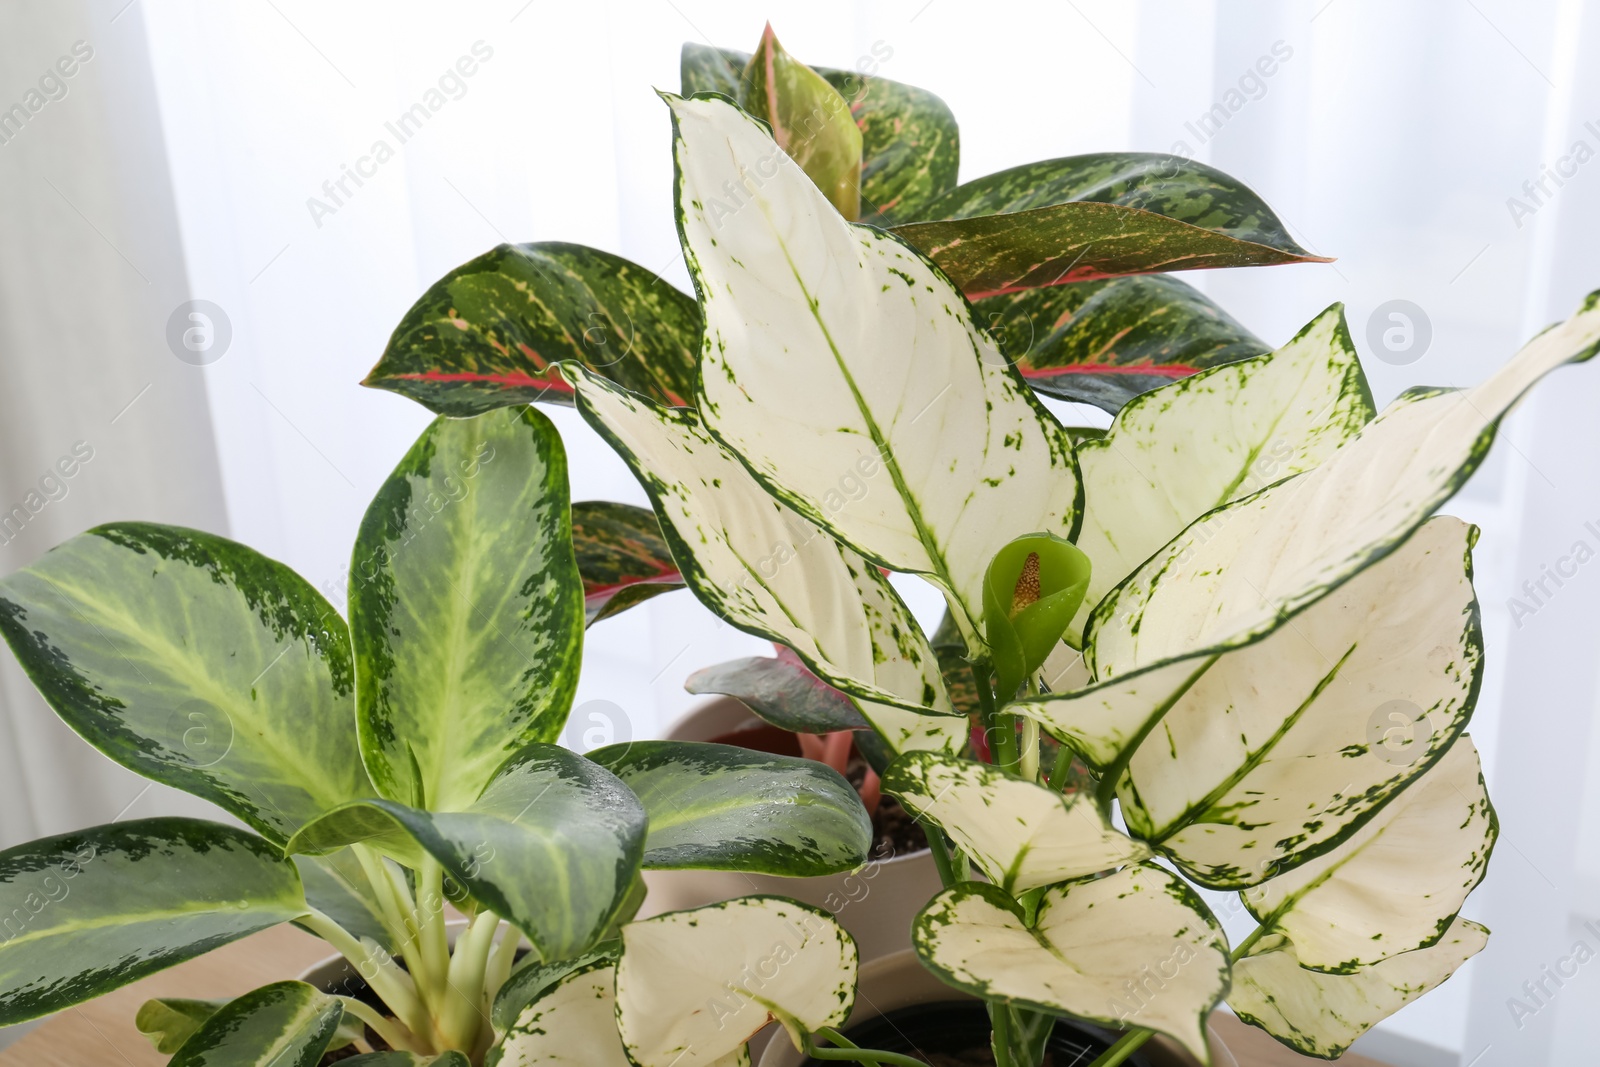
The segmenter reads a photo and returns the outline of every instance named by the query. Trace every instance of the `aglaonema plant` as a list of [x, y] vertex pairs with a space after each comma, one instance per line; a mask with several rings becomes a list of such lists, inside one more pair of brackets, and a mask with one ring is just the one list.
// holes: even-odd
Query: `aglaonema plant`
[[[1334, 1058], [1376, 1023], [1442, 982], [1486, 943], [1487, 931], [1458, 913], [1484, 874], [1498, 829], [1466, 727], [1480, 690], [1484, 653], [1471, 570], [1475, 528], [1436, 512], [1479, 466], [1505, 413], [1546, 372], [1592, 357], [1600, 340], [1600, 293], [1474, 389], [1413, 389], [1378, 413], [1337, 304], [1275, 351], [1166, 270], [1311, 261], [1258, 197], [1226, 175], [1175, 156], [1112, 153], [1041, 162], [957, 185], [956, 122], [935, 96], [903, 84], [797, 64], [768, 32], [754, 55], [686, 45], [682, 96], [672, 96], [678, 226], [697, 299], [608, 254], [560, 245], [505, 246], [447, 276], [414, 307], [367, 382], [456, 415], [532, 400], [571, 401], [636, 471], [660, 526], [635, 510], [626, 549], [595, 546], [597, 614], [681, 584], [726, 620], [793, 653], [718, 671], [772, 721], [805, 732], [868, 728], [882, 761], [882, 788], [922, 820], [944, 885], [910, 931], [921, 962], [947, 984], [988, 1003], [998, 1065], [1033, 1067], [1059, 1017], [1120, 1030], [1095, 1067], [1121, 1064], [1157, 1033], [1209, 1064], [1206, 1019], [1219, 1004], [1306, 1054]], [[751, 1011], [781, 1018], [795, 1046], [818, 1058], [903, 1063], [895, 1054], [863, 1049], [798, 1013]], [[922, 577], [945, 596], [947, 620], [930, 642], [885, 574]], [[1194, 887], [1238, 892], [1257, 929], [1233, 945]], [[1116, 415], [1106, 432], [1062, 426], [1039, 395], [1093, 403]], [[854, 969], [816, 956], [811, 985], [847, 989]], [[666, 1045], [672, 1056], [725, 1055], [726, 1043]], [[847, 699], [818, 698], [818, 681]]]
[[[0, 1023], [11, 1024], [63, 1009], [278, 923], [295, 922], [342, 954], [378, 1003], [349, 987], [282, 980], [229, 1001], [151, 1000], [137, 1022], [174, 1065], [317, 1065], [328, 1050], [355, 1046], [351, 1064], [516, 1064], [583, 1046], [620, 1059], [625, 1038], [644, 1063], [677, 1037], [686, 996], [759, 970], [775, 944], [805, 963], [770, 985], [765, 1002], [813, 1029], [841, 1021], [849, 999], [788, 976], [851, 984], [856, 950], [831, 919], [790, 902], [761, 897], [637, 923], [644, 868], [705, 868], [806, 876], [847, 870], [865, 862], [869, 822], [848, 782], [818, 763], [715, 745], [641, 741], [578, 755], [558, 745], [577, 683], [585, 610], [571, 530], [565, 454], [551, 422], [533, 408], [434, 421], [383, 485], [362, 522], [350, 565], [349, 625], [301, 576], [245, 546], [203, 532], [138, 522], [96, 527], [0, 582], [0, 630], [47, 701], [86, 740], [128, 769], [218, 804], [244, 827], [192, 818], [135, 818], [0, 851]], [[555, 1032], [536, 1021], [559, 1005], [576, 1020]], [[740, 1039], [710, 1063], [747, 1063]]]

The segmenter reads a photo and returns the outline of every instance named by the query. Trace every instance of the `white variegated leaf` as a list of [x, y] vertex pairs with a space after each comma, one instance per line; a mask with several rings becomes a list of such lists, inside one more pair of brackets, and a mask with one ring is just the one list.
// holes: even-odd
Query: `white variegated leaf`
[[[1223, 653], [1157, 721], [1130, 761], [1118, 792], [1130, 829], [1171, 857], [1186, 874], [1210, 888], [1239, 888], [1263, 881], [1339, 844], [1445, 752], [1469, 719], [1482, 681], [1483, 651], [1479, 614], [1471, 583], [1470, 549], [1478, 531], [1457, 519], [1441, 515], [1429, 521], [1408, 542], [1257, 643]], [[1403, 746], [1389, 733], [1398, 718], [1408, 729]]]
[[1075, 531], [1081, 494], [1074, 457], [1060, 428], [990, 339], [974, 326], [966, 300], [941, 272], [913, 248], [881, 230], [847, 223], [797, 167], [789, 166], [765, 129], [725, 100], [667, 98], [675, 117], [680, 231], [706, 319], [699, 398], [707, 426], [788, 504], [862, 553], [892, 569], [923, 574], [949, 593], [957, 623], [973, 648], [985, 570], [998, 548], [1020, 535], [1039, 530], [1069, 538]]
[[1029, 928], [1015, 902], [998, 887], [980, 882], [964, 882], [935, 897], [913, 923], [913, 945], [926, 966], [948, 984], [980, 996], [1124, 1028], [1145, 1027], [1171, 1036], [1203, 1063], [1210, 1065], [1204, 1022], [1229, 986], [1229, 955], [1218, 923], [1198, 897], [1180, 880], [1160, 867], [1143, 863], [1112, 874], [1047, 889], [1040, 901], [1035, 924]]
[[939, 825], [992, 881], [1014, 895], [1140, 861], [1151, 855], [1147, 847], [1113, 828], [1089, 795], [1077, 794], [1070, 797], [1041, 785], [1009, 775], [995, 766], [934, 753], [921, 752], [904, 755], [889, 766], [882, 779], [882, 790], [898, 798], [908, 810]]
[[1200, 515], [1282, 479], [1317, 466], [1373, 418], [1374, 406], [1339, 304], [1335, 304], [1307, 325], [1293, 340], [1275, 352], [1206, 370], [1130, 400], [1119, 412], [1104, 437], [1077, 446], [1085, 494], [1084, 519], [1077, 543], [1093, 563], [1089, 589], [1072, 631], [1076, 639], [1091, 610], [1113, 586]]
[[1471, 389], [1418, 389], [1407, 392], [1322, 465], [1202, 517], [1167, 544], [1098, 604], [1087, 628], [1088, 658], [1096, 678], [1103, 680], [1169, 660], [1245, 644], [1277, 628], [1287, 616], [1313, 602], [1395, 548], [1464, 483], [1486, 455], [1501, 417], [1543, 376], [1563, 364], [1590, 359], [1600, 341], [1600, 295], [1596, 293], [1570, 319], [1541, 333], [1485, 382]]
[[1469, 736], [1462, 735], [1430, 770], [1393, 799], [1341, 847], [1242, 894], [1246, 906], [1269, 931], [1290, 938], [1301, 965], [1322, 971], [1347, 973], [1431, 944], [1450, 926], [1465, 899], [1484, 877], [1499, 827], [1483, 781], [1477, 752]]
[[1300, 967], [1292, 943], [1280, 937], [1264, 939], [1258, 951], [1235, 963], [1228, 1003], [1243, 1021], [1258, 1026], [1286, 1045], [1307, 1055], [1330, 1059], [1338, 1057], [1365, 1031], [1449, 978], [1459, 966], [1485, 946], [1489, 931], [1472, 921], [1458, 918], [1434, 946], [1397, 955], [1350, 975], [1328, 974]]
[[707, 434], [693, 410], [664, 408], [569, 363], [562, 370], [575, 387], [582, 413], [628, 462], [654, 502], [666, 538], [690, 588], [711, 609], [741, 629], [788, 645], [819, 677], [858, 699], [861, 711], [897, 750], [928, 748], [957, 750], [965, 740], [966, 720], [953, 716], [934, 654], [913, 617], [879, 570], [770, 496], [726, 450]]
[[616, 970], [617, 1024], [629, 1058], [639, 1067], [718, 1067], [769, 1021], [779, 1021], [799, 1048], [802, 1034], [843, 1024], [854, 1004], [858, 956], [854, 941], [827, 912], [781, 898], [750, 896], [628, 924], [622, 928], [622, 954]]

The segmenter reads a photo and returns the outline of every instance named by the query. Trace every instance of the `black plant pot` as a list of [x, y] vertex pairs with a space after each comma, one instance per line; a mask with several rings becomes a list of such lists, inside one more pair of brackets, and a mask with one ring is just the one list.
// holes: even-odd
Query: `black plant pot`
[[[989, 1048], [991, 1030], [988, 1012], [982, 1003], [968, 1000], [919, 1003], [892, 1010], [847, 1029], [844, 1035], [860, 1047], [921, 1056], [942, 1067], [992, 1067], [993, 1061]], [[1078, 1023], [1059, 1020], [1047, 1044], [1046, 1067], [1082, 1067], [1110, 1048], [1117, 1035]], [[1151, 1062], [1138, 1051], [1122, 1062], [1132, 1067], [1152, 1067]], [[825, 1063], [807, 1058], [804, 1067], [838, 1067], [833, 1061]]]

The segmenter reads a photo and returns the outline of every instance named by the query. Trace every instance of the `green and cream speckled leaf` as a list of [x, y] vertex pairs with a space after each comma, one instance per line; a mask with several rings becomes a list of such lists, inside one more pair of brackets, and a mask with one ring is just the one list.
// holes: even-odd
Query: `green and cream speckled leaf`
[[871, 728], [850, 697], [817, 677], [787, 647], [779, 645], [775, 657], [747, 657], [700, 669], [685, 679], [685, 690], [696, 695], [717, 694], [735, 697], [763, 720], [793, 733], [819, 734]]
[[501, 1042], [488, 1056], [485, 1067], [631, 1067], [618, 1033], [615, 1012], [615, 968], [612, 960], [598, 959], [568, 972], [525, 1006], [510, 1025]]
[[1430, 946], [1448, 929], [1465, 899], [1484, 877], [1498, 833], [1498, 823], [1483, 781], [1477, 752], [1469, 736], [1462, 735], [1430, 770], [1393, 799], [1340, 848], [1241, 894], [1246, 906], [1268, 931], [1291, 939], [1301, 965], [1328, 972], [1349, 973], [1395, 955]]
[[974, 646], [985, 569], [998, 548], [1024, 533], [1074, 534], [1081, 495], [1071, 450], [1051, 415], [971, 318], [967, 304], [935, 267], [891, 235], [844, 221], [797, 170], [780, 166], [739, 208], [727, 211], [722, 187], [771, 154], [772, 140], [757, 122], [723, 100], [670, 98], [675, 123], [680, 231], [707, 322], [698, 395], [706, 427], [786, 503], [883, 567], [925, 575], [945, 590]]
[[38, 840], [0, 853], [0, 1026], [21, 1022], [80, 1003], [303, 913], [306, 907], [296, 871], [272, 843], [233, 827], [187, 818], [157, 818], [107, 825]]
[[168, 1067], [316, 1067], [330, 1043], [344, 1013], [339, 1000], [302, 981], [283, 981], [261, 987], [234, 999], [212, 1016], [181, 1048]]
[[338, 1061], [341, 1067], [471, 1067], [470, 1061], [462, 1053], [452, 1050], [433, 1056], [401, 1051], [388, 1051], [368, 1053]]
[[861, 711], [896, 749], [937, 747], [958, 750], [965, 739], [966, 722], [952, 715], [938, 672], [938, 663], [919, 627], [886, 578], [874, 567], [767, 494], [742, 465], [707, 433], [692, 409], [665, 409], [573, 367], [581, 414], [622, 454], [653, 501], [667, 540], [691, 590], [709, 608], [740, 629], [790, 647], [813, 673], [859, 700]]
[[1211, 369], [1130, 401], [1118, 414], [1104, 438], [1077, 445], [1085, 495], [1084, 520], [1076, 543], [1093, 561], [1089, 589], [1072, 633], [1077, 640], [1090, 611], [1119, 581], [1199, 516], [1287, 477], [1317, 466], [1373, 418], [1374, 405], [1340, 306], [1335, 304], [1307, 325], [1290, 343], [1273, 353]]
[[290, 569], [234, 542], [195, 530], [144, 523], [117, 523], [95, 528], [54, 548], [36, 563], [0, 581], [0, 630], [38, 690], [68, 725], [110, 758], [135, 772], [214, 802], [280, 845], [301, 825], [330, 806], [372, 792], [360, 762], [353, 725], [353, 677], [346, 625], [324, 598]]
[[334, 920], [345, 930], [360, 939], [370, 939], [391, 953], [400, 950], [381, 916], [381, 905], [374, 894], [360, 861], [351, 849], [320, 856], [298, 855], [292, 857], [300, 874], [307, 904]]
[[895, 760], [881, 780], [883, 791], [898, 798], [908, 811], [941, 827], [991, 881], [1015, 896], [1037, 888], [1080, 878], [1146, 859], [1151, 850], [1113, 828], [1088, 795], [1065, 796], [1037, 783], [1014, 777], [989, 764], [933, 753], [910, 753]]
[[814, 760], [756, 752], [734, 746], [684, 741], [637, 741], [595, 750], [586, 757], [612, 772], [639, 797], [650, 819], [643, 861], [645, 868], [735, 870], [790, 877], [814, 877], [853, 869], [867, 862], [872, 824], [854, 788], [836, 770]]
[[1135, 396], [1204, 370], [1266, 353], [1272, 350], [1209, 298], [1179, 278], [1165, 275], [1143, 275], [1024, 290], [974, 301], [974, 315], [1036, 392], [1064, 400], [1091, 404], [1113, 414]]
[[796, 163], [847, 220], [859, 217], [861, 208], [862, 136], [845, 98], [822, 76], [786, 52], [768, 23], [758, 47], [742, 74], [739, 100], [749, 112], [767, 123], [779, 148]]
[[1264, 939], [1259, 950], [1234, 964], [1234, 983], [1227, 1002], [1244, 1022], [1260, 1027], [1286, 1045], [1306, 1055], [1333, 1060], [1374, 1025], [1447, 980], [1458, 967], [1486, 946], [1489, 931], [1478, 924], [1458, 917], [1435, 946], [1394, 956], [1351, 975], [1328, 974], [1300, 967], [1292, 944], [1281, 938]]
[[1501, 417], [1544, 375], [1564, 364], [1590, 359], [1600, 341], [1600, 294], [1592, 294], [1572, 318], [1543, 332], [1485, 382], [1468, 390], [1417, 389], [1404, 394], [1319, 467], [1202, 517], [1155, 554], [1101, 602], [1088, 624], [1088, 654], [1096, 677], [1103, 680], [1166, 661], [1243, 645], [1275, 629], [1286, 618], [1393, 550], [1465, 482], [1486, 455]]
[[1235, 179], [1209, 166], [1176, 156], [1147, 153], [1102, 153], [1035, 162], [967, 182], [920, 208], [923, 221], [894, 227], [894, 232], [932, 258], [971, 299], [1017, 290], [1117, 276], [1192, 269], [1328, 261], [1301, 248], [1260, 197]]
[[169, 1055], [173, 1054], [219, 1010], [227, 1004], [227, 1000], [208, 1000], [181, 998], [156, 998], [145, 1002], [136, 1013], [135, 1026], [152, 1044], [156, 1051]]
[[1169, 1035], [1204, 1064], [1211, 1064], [1204, 1022], [1229, 987], [1228, 951], [1219, 925], [1204, 904], [1182, 881], [1160, 867], [1142, 863], [1107, 876], [1049, 888], [1040, 900], [1034, 926], [1025, 924], [1020, 906], [1000, 889], [987, 883], [965, 882], [936, 896], [913, 922], [913, 945], [925, 965], [948, 984], [974, 994], [1048, 1012], [1069, 1015], [1121, 1029], [1143, 1027]]
[[565, 452], [553, 423], [534, 408], [493, 412], [470, 419], [440, 418], [430, 425], [379, 490], [360, 526], [350, 571], [349, 599], [356, 659], [362, 753], [373, 781], [385, 797], [432, 810], [461, 809], [472, 803], [506, 758], [530, 742], [556, 740], [565, 724], [578, 675], [583, 627], [583, 593], [571, 541]]
[[[1471, 583], [1470, 551], [1477, 528], [1441, 515], [1427, 522], [1409, 541], [1259, 641], [1016, 707], [1083, 749], [1100, 766], [1119, 766], [1130, 745], [1138, 744], [1118, 785], [1129, 830], [1167, 855], [1190, 877], [1211, 888], [1240, 888], [1258, 883], [1335, 847], [1445, 753], [1470, 716], [1482, 683], [1482, 627]], [[1383, 744], [1394, 708], [1415, 728], [1417, 742], [1398, 751]], [[1126, 737], [1119, 750], [1109, 739]]]
[[583, 582], [586, 620], [591, 625], [663, 593], [682, 588], [683, 583], [654, 513], [648, 509], [614, 502], [590, 501], [572, 503], [572, 536], [579, 573]]
[[288, 845], [288, 851], [318, 854], [361, 841], [413, 867], [427, 852], [480, 903], [523, 930], [546, 960], [580, 953], [600, 940], [630, 890], [644, 850], [647, 815], [635, 795], [609, 771], [558, 746], [534, 743], [515, 755], [467, 809], [459, 811], [423, 811], [389, 800], [375, 799], [339, 807], [304, 828]]
[[693, 300], [651, 272], [619, 256], [579, 245], [550, 242], [518, 245], [503, 244], [457, 268], [435, 283], [402, 318], [380, 359], [362, 384], [402, 394], [435, 412], [458, 417], [540, 401], [571, 403], [571, 388], [553, 368], [560, 361], [576, 361], [643, 394], [671, 404], [685, 403], [692, 394], [701, 317]]
[[628, 924], [622, 930], [623, 951], [616, 971], [617, 1022], [629, 1059], [639, 1067], [720, 1067], [769, 1021], [777, 1020], [800, 1048], [800, 1033], [843, 1025], [855, 999], [858, 953], [852, 937], [825, 911], [777, 897], [750, 896]]

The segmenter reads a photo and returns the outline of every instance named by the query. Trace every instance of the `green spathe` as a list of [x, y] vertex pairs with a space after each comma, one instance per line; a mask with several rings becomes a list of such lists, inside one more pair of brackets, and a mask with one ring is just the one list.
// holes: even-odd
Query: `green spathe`
[[1045, 533], [1034, 533], [1013, 540], [996, 553], [987, 571], [984, 589], [985, 634], [999, 681], [999, 693], [1013, 695], [1029, 674], [1037, 670], [1056, 647], [1082, 602], [1090, 579], [1090, 559], [1068, 540]]

